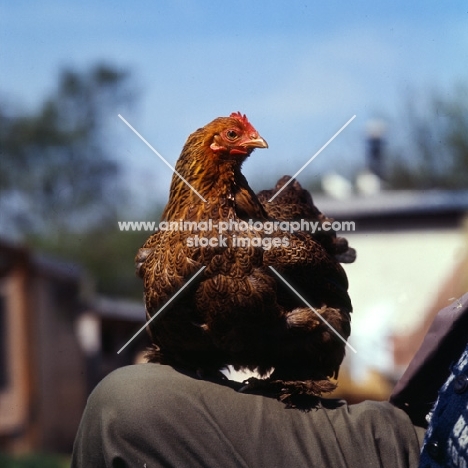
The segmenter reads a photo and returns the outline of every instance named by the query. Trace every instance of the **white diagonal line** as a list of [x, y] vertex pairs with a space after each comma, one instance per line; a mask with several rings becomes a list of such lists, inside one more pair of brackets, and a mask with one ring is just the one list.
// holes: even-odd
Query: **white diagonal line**
[[176, 170], [156, 149], [135, 129], [121, 114], [118, 114], [118, 117], [138, 136], [157, 156], [183, 181], [186, 185], [190, 187], [193, 192], [204, 202], [206, 203], [206, 199], [179, 173]]
[[151, 319], [146, 322], [132, 337], [117, 353], [118, 355], [124, 349], [152, 322], [170, 303], [189, 285], [206, 267], [204, 265], [186, 284], [159, 309], [157, 313], [152, 316]]
[[356, 114], [353, 117], [349, 119], [347, 123], [342, 126], [319, 150], [297, 171], [285, 185], [268, 200], [270, 203], [281, 191], [285, 189], [287, 185], [295, 179], [300, 172], [304, 169], [324, 150], [343, 130], [356, 118]]
[[298, 296], [326, 325], [343, 341], [345, 345], [349, 347], [354, 353], [358, 353], [349, 343], [346, 339], [344, 339], [332, 325], [318, 313], [316, 309], [309, 304], [303, 296], [284, 279], [282, 275], [281, 275], [271, 266], [268, 267]]

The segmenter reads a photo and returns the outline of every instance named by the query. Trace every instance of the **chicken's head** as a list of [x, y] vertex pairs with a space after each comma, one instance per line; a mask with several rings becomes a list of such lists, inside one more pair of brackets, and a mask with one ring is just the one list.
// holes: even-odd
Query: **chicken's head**
[[261, 137], [257, 131], [248, 120], [246, 116], [238, 112], [230, 114], [230, 117], [221, 117], [216, 119], [208, 125], [213, 136], [209, 146], [213, 152], [223, 159], [238, 159], [242, 160], [249, 156], [255, 148], [268, 148], [267, 142]]

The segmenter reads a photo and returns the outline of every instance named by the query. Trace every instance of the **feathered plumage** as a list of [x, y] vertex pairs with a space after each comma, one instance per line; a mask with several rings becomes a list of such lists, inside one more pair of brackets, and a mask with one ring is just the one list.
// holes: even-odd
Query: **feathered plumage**
[[[265, 191], [256, 196], [240, 171], [243, 162], [255, 148], [267, 148], [267, 144], [245, 117], [237, 113], [217, 119], [190, 135], [174, 168], [185, 180], [174, 174], [168, 202], [162, 216], [162, 221], [207, 223], [201, 230], [166, 230], [153, 233], [136, 256], [137, 272], [144, 279], [145, 302], [149, 319], [169, 300], [204, 266], [203, 272], [148, 326], [155, 347], [149, 354], [150, 360], [198, 370], [210, 374], [229, 364], [258, 370], [262, 376], [274, 367], [270, 378], [249, 380], [248, 388], [272, 394], [294, 405], [302, 395], [317, 395], [335, 388], [328, 378], [336, 376], [344, 354], [345, 344], [271, 270], [270, 265], [291, 284], [345, 340], [349, 336], [351, 304], [347, 291], [347, 277], [337, 259], [344, 254], [353, 259], [354, 251], [333, 234], [316, 235], [306, 232], [252, 230], [219, 232], [220, 223], [237, 223], [250, 220], [263, 222], [304, 218], [326, 220], [313, 204], [310, 194], [294, 180], [272, 203], [268, 203], [270, 192]], [[211, 246], [195, 246], [194, 238], [216, 239]], [[278, 190], [288, 179], [282, 178], [274, 190]], [[272, 238], [278, 238], [279, 245], [268, 245]], [[245, 239], [245, 246], [238, 246], [239, 238]], [[193, 189], [206, 199], [204, 203]]]

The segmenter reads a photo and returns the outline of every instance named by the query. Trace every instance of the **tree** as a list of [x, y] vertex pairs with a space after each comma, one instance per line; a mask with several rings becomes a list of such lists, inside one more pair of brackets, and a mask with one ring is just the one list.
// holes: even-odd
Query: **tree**
[[72, 70], [64, 70], [60, 75], [57, 89], [50, 97], [46, 98], [38, 111], [22, 115], [13, 115], [0, 107], [0, 150], [1, 156], [0, 179], [0, 208], [2, 212], [2, 232], [8, 225], [8, 234], [19, 235], [28, 238], [32, 236], [56, 236], [63, 231], [79, 231], [101, 223], [103, 219], [114, 213], [119, 195], [114, 188], [119, 174], [119, 165], [110, 156], [104, 142], [104, 129], [107, 116], [116, 106], [130, 102], [132, 95], [128, 88], [128, 72], [100, 64], [83, 73]]
[[468, 189], [468, 86], [458, 86], [453, 89], [452, 97], [443, 97], [441, 93], [434, 93], [430, 98], [423, 101], [419, 110], [415, 99], [408, 100], [406, 112], [407, 131], [410, 141], [405, 150], [396, 155], [391, 166], [387, 180], [391, 188], [398, 189]]
[[116, 221], [124, 218], [125, 187], [120, 178], [120, 164], [111, 155], [115, 150], [115, 142], [106, 143], [108, 119], [116, 119], [118, 107], [132, 104], [134, 100], [129, 72], [101, 64], [84, 71], [66, 70], [60, 73], [56, 91], [45, 99], [37, 111], [26, 113], [17, 112], [0, 104], [0, 232], [11, 238], [21, 239], [35, 249], [56, 257], [77, 262], [89, 270], [99, 293], [141, 297], [142, 283], [135, 277], [133, 259], [136, 252], [149, 234], [144, 232], [120, 232]]

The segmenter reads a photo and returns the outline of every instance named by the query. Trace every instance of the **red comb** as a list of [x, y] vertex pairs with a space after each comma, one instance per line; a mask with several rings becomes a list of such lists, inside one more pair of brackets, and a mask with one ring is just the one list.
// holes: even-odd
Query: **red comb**
[[247, 116], [245, 114], [243, 115], [239, 112], [234, 112], [236, 113], [231, 113], [230, 117], [235, 119], [239, 121], [248, 129], [252, 131], [256, 131], [249, 121], [248, 120]]

